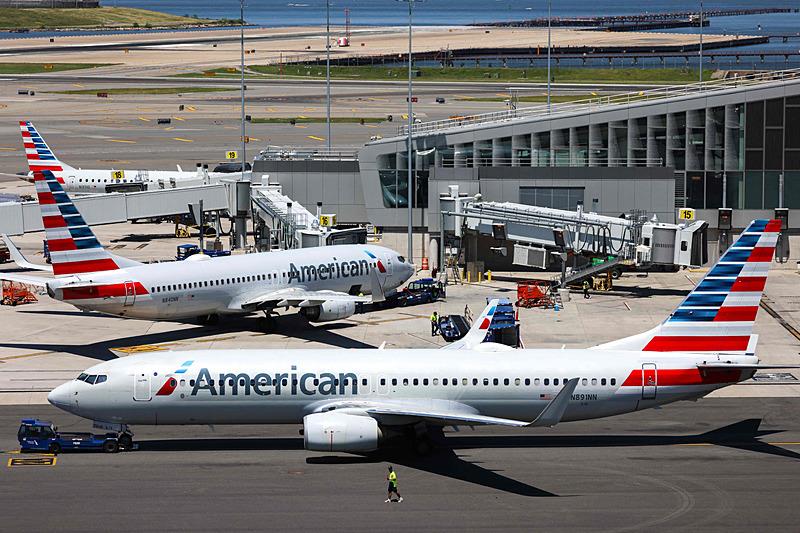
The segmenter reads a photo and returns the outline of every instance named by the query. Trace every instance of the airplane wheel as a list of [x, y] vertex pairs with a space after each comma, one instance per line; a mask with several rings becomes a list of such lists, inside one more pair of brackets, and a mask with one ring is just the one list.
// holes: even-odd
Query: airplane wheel
[[49, 447], [49, 453], [53, 454], [54, 455], [58, 455], [61, 451], [61, 445], [57, 443], [51, 443]]
[[104, 442], [102, 448], [104, 452], [109, 453], [117, 453], [119, 450], [119, 445], [117, 441], [109, 440]]
[[131, 435], [127, 433], [124, 433], [118, 437], [118, 442], [120, 447], [127, 450], [131, 450], [133, 445], [133, 440]]

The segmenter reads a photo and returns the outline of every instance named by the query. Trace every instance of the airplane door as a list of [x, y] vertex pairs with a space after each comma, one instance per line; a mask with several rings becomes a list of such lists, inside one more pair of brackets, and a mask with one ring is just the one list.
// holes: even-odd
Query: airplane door
[[138, 373], [134, 375], [134, 390], [133, 399], [136, 401], [151, 401], [150, 377], [149, 374], [143, 373]]
[[656, 399], [657, 389], [657, 369], [656, 364], [650, 363], [646, 363], [642, 365], [642, 400], [652, 400]]
[[134, 305], [135, 301], [135, 286], [133, 281], [124, 281], [125, 294], [125, 298], [123, 306], [130, 306]]
[[385, 254], [384, 258], [384, 262], [386, 269], [386, 275], [388, 276], [392, 274], [393, 265], [392, 258], [390, 254]]

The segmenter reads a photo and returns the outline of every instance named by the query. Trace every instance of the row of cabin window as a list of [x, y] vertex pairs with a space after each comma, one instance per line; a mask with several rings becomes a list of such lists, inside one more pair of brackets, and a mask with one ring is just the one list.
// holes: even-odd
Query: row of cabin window
[[[519, 386], [524, 382], [524, 386], [530, 386], [532, 382], [536, 386], [542, 385], [549, 386], [551, 382], [551, 378], [523, 378], [514, 378], [513, 382], [515, 386]], [[590, 384], [597, 387], [598, 383], [602, 386], [616, 386], [617, 378], [582, 378], [581, 383], [584, 387]], [[420, 378], [402, 378], [402, 386], [420, 386]], [[439, 378], [422, 378], [421, 382], [424, 387], [430, 385], [439, 386]], [[441, 382], [443, 386], [456, 386], [459, 378], [442, 378]], [[565, 383], [569, 380], [565, 378], [561, 381], [557, 378], [552, 378], [553, 387]], [[511, 385], [511, 378], [504, 378], [501, 382], [506, 386]], [[491, 385], [500, 385], [500, 378], [492, 378]], [[472, 378], [472, 385], [477, 387], [481, 381], [477, 378]], [[490, 386], [490, 378], [483, 378], [483, 386]], [[466, 387], [469, 383], [468, 378], [461, 378], [462, 385]], [[398, 378], [391, 378], [391, 385], [398, 386]], [[288, 386], [289, 379], [285, 377], [282, 381], [282, 386]], [[380, 385], [385, 386], [387, 382], [387, 378], [380, 378]], [[368, 386], [368, 380], [362, 377], [362, 386]], [[350, 384], [350, 380], [346, 378], [342, 384], [346, 386]], [[313, 379], [314, 386], [319, 386], [319, 379]], [[243, 378], [238, 381], [240, 386], [246, 385]], [[228, 385], [233, 386], [235, 381], [229, 378]], [[255, 387], [255, 379], [250, 379], [250, 385]], [[334, 379], [334, 385], [339, 386], [339, 379]], [[193, 387], [196, 380], [190, 380], [189, 385]], [[208, 383], [213, 386], [216, 382], [212, 379]], [[298, 385], [298, 380], [292, 380], [294, 385]], [[185, 385], [185, 380], [181, 380], [181, 385]], [[266, 379], [261, 384], [266, 384]]]
[[[263, 274], [257, 275], [206, 281], [192, 282], [170, 285], [151, 287], [151, 292], [155, 293], [160, 292], [166, 292], [178, 290], [184, 290], [232, 284], [245, 283], [257, 281], [265, 281], [279, 278], [276, 272], [275, 274]], [[286, 277], [286, 273], [282, 272], [283, 277]]]
[[[543, 385], [549, 386], [551, 382], [551, 378], [523, 378], [514, 378], [513, 383], [516, 387], [524, 383], [525, 386], [530, 386], [532, 381], [535, 386]], [[595, 387], [598, 383], [602, 386], [609, 384], [612, 386], [616, 386], [616, 378], [590, 378], [582, 378], [581, 383], [585, 387], [590, 383]], [[420, 378], [403, 378], [401, 383], [405, 386], [419, 386], [420, 382]], [[442, 385], [446, 386], [449, 384], [455, 387], [458, 383], [458, 378], [442, 378]], [[568, 378], [564, 378], [560, 382], [559, 378], [552, 378], [552, 385], [567, 384]], [[491, 384], [496, 386], [501, 384], [500, 378], [491, 378]], [[511, 385], [511, 378], [504, 378], [501, 383], [506, 386]], [[480, 378], [472, 378], [472, 386], [478, 386], [480, 382]], [[461, 378], [461, 384], [466, 387], [469, 383], [469, 378]], [[429, 386], [429, 378], [422, 378], [421, 382], [423, 386]], [[490, 385], [490, 378], [482, 378], [483, 384], [485, 386]], [[391, 378], [391, 384], [395, 387], [398, 383], [398, 378]], [[432, 378], [432, 385], [437, 386], [439, 383], [439, 378]], [[380, 383], [382, 386], [386, 386], [386, 378], [381, 378]]]
[[[101, 179], [97, 178], [97, 183], [106, 183], [110, 182], [115, 183], [125, 183], [130, 182], [132, 183], [136, 180], [130, 179], [132, 180], [124, 179], [119, 180], [109, 179]], [[94, 183], [96, 179], [83, 178], [79, 178], [78, 182]]]
[[[151, 293], [167, 292], [179, 290], [184, 290], [231, 284], [236, 283], [245, 283], [259, 281], [269, 281], [278, 278], [278, 273], [263, 274], [217, 280], [204, 281], [183, 283], [179, 284], [151, 287]], [[286, 278], [286, 272], [281, 272], [282, 277]], [[370, 263], [370, 266], [374, 267], [374, 263]]]

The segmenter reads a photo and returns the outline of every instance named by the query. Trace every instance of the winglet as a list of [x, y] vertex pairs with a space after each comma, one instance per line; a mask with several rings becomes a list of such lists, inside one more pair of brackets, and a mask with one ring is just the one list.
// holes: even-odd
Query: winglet
[[530, 427], [550, 427], [554, 426], [560, 422], [579, 381], [578, 377], [568, 380], [559, 393], [546, 405], [544, 409], [536, 419], [528, 425]]
[[3, 234], [2, 239], [5, 243], [11, 257], [15, 264], [17, 264], [20, 268], [43, 271], [52, 273], [53, 271], [52, 266], [35, 264], [28, 261], [7, 235]]
[[384, 289], [379, 280], [376, 269], [372, 269], [370, 272], [370, 280], [371, 302], [374, 303], [382, 302], [386, 300]]

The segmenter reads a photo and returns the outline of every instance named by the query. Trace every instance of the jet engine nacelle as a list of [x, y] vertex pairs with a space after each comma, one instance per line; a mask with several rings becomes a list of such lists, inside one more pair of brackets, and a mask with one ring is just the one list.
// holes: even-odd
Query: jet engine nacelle
[[307, 450], [318, 451], [367, 452], [376, 450], [381, 433], [376, 420], [368, 416], [361, 416], [332, 411], [312, 414], [304, 416], [304, 445]]
[[305, 318], [311, 322], [323, 322], [337, 320], [347, 318], [355, 314], [355, 302], [351, 301], [326, 301], [320, 305], [316, 306], [302, 308], [300, 312]]

